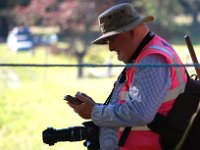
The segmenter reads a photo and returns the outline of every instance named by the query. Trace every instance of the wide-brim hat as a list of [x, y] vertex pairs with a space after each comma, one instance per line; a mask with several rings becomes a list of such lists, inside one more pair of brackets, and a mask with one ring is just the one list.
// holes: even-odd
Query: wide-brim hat
[[99, 15], [98, 20], [100, 28], [103, 34], [103, 35], [96, 39], [97, 40], [92, 41], [92, 44], [107, 44], [107, 38], [121, 33], [124, 32], [126, 32], [132, 29], [138, 25], [144, 22], [149, 22], [153, 20], [154, 18], [153, 16], [149, 16], [145, 17], [139, 15], [137, 11], [133, 8], [131, 4], [125, 3], [124, 3], [112, 7], [107, 10], [101, 14]]

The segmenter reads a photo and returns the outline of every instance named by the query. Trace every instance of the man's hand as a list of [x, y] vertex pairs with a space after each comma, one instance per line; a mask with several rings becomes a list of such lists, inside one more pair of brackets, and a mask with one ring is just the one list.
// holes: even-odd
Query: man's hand
[[80, 115], [78, 116], [80, 116], [85, 119], [91, 119], [91, 113], [94, 105], [96, 104], [92, 98], [83, 93], [79, 92], [77, 92], [75, 96], [77, 98], [81, 101], [84, 102], [78, 105], [74, 104], [73, 104], [69, 102], [67, 102], [68, 105], [73, 108], [76, 113]]

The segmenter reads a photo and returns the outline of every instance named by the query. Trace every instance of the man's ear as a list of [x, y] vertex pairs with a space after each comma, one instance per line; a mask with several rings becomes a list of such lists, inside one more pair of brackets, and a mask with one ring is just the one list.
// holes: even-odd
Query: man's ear
[[136, 33], [137, 32], [133, 29], [129, 31], [129, 34], [131, 39], [135, 39]]
[[134, 29], [133, 29], [129, 31], [130, 37], [133, 38], [135, 37], [135, 33]]

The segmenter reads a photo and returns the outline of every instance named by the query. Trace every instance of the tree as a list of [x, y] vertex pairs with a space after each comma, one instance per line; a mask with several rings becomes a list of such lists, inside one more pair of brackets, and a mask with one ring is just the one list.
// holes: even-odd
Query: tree
[[186, 14], [190, 14], [192, 16], [193, 20], [192, 25], [197, 25], [199, 23], [198, 20], [198, 15], [200, 11], [200, 1], [198, 0], [179, 0], [180, 4], [183, 6], [184, 10], [184, 11]]
[[171, 39], [172, 32], [176, 25], [174, 21], [174, 16], [176, 16], [178, 14], [182, 13], [182, 8], [179, 3], [178, 0], [173, 0], [173, 4], [171, 1], [165, 0], [167, 1], [159, 0], [147, 0], [149, 1], [143, 0], [139, 0], [141, 1], [134, 0], [133, 3], [136, 8], [139, 12], [145, 16], [147, 15], [151, 15], [154, 16], [155, 21], [154, 21], [151, 23], [149, 23], [149, 27], [156, 33], [169, 40]]

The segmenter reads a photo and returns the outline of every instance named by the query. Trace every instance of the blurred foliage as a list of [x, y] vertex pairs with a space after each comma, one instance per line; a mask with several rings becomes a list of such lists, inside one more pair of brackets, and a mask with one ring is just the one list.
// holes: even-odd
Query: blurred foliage
[[183, 12], [183, 10], [179, 3], [178, 4], [178, 0], [174, 0], [172, 4], [170, 1], [156, 0], [148, 0], [150, 1], [141, 0], [139, 1], [135, 0], [133, 3], [142, 15], [150, 15], [154, 16], [155, 21], [149, 24], [150, 29], [161, 36], [168, 40], [171, 40], [172, 38], [173, 31], [175, 30], [177, 26], [175, 22], [175, 17]]
[[14, 8], [18, 6], [24, 7], [28, 6], [31, 2], [31, 0], [0, 0], [0, 42], [5, 41], [8, 35], [9, 30], [13, 27], [15, 23], [14, 19], [12, 15], [12, 12], [13, 8]]
[[138, 1], [136, 0], [133, 2], [134, 6], [138, 7], [142, 14], [148, 15], [146, 14], [154, 16], [156, 22], [158, 22], [164, 26], [169, 26], [169, 27], [173, 25], [174, 24], [174, 20], [173, 17], [177, 15], [182, 13], [182, 9], [179, 3], [178, 4], [178, 0], [174, 0], [173, 3], [169, 1], [157, 0], [147, 0], [149, 1], [142, 0]]
[[179, 2], [184, 9], [184, 13], [187, 14], [191, 15], [192, 17], [192, 25], [198, 25], [199, 23], [198, 18], [200, 10], [200, 1], [198, 0], [179, 0]]

